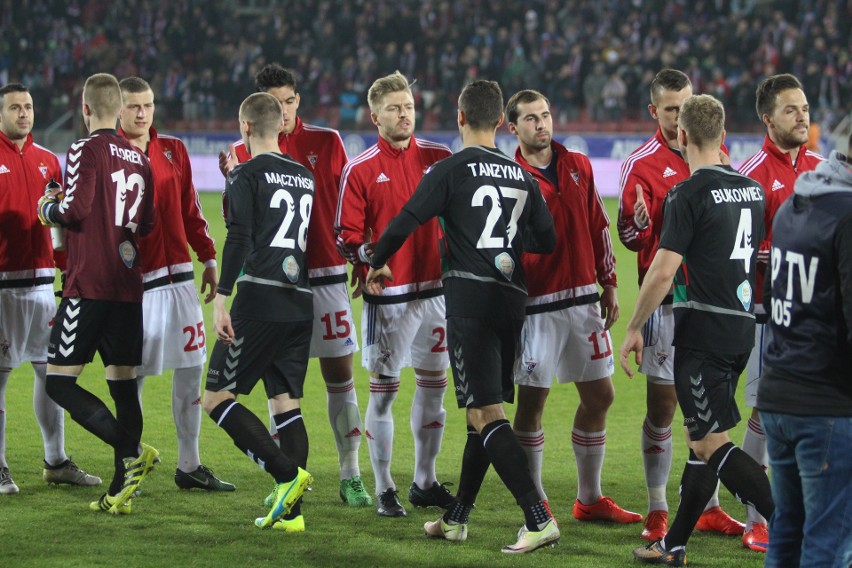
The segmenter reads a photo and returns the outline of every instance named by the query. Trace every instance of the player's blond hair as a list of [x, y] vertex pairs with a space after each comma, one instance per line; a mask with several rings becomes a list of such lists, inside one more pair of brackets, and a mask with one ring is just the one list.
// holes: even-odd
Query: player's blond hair
[[122, 98], [121, 91], [117, 78], [111, 74], [103, 73], [99, 73], [91, 76], [85, 81], [83, 92], [83, 102], [88, 105], [94, 116], [99, 119], [107, 119], [117, 117], [120, 111], [122, 104]]
[[406, 77], [396, 70], [394, 73], [378, 79], [373, 82], [368, 92], [368, 103], [372, 112], [377, 114], [384, 98], [388, 94], [398, 92], [406, 92], [411, 95], [411, 86]]
[[725, 120], [725, 112], [722, 103], [710, 95], [692, 95], [685, 100], [681, 107], [678, 118], [679, 127], [686, 131], [690, 143], [695, 145], [699, 148], [705, 148], [709, 146], [719, 146], [722, 142]]
[[276, 138], [280, 130], [282, 119], [282, 108], [280, 102], [273, 96], [267, 93], [254, 93], [246, 98], [240, 106], [239, 115], [240, 120], [252, 124], [254, 135], [260, 138]]

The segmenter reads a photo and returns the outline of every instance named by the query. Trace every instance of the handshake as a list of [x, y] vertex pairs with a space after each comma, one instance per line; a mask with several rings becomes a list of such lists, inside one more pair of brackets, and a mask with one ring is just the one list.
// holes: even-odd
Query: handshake
[[45, 194], [37, 201], [37, 214], [42, 225], [49, 226], [54, 226], [56, 223], [52, 216], [53, 209], [57, 206], [64, 196], [62, 192], [61, 185], [52, 178], [45, 188]]

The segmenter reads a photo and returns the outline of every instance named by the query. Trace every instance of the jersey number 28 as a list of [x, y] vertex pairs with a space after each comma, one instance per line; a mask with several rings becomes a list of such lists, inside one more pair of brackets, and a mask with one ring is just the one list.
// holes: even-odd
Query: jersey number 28
[[[294, 249], [296, 245], [296, 240], [287, 236], [296, 214], [296, 209], [294, 199], [290, 192], [284, 189], [277, 189], [271, 198], [270, 207], [276, 209], [286, 206], [286, 213], [276, 234], [269, 246], [289, 249]], [[307, 234], [313, 198], [312, 194], [304, 194], [299, 201], [299, 213], [301, 221], [298, 230], [297, 240], [299, 249], [305, 252], [307, 238]]]

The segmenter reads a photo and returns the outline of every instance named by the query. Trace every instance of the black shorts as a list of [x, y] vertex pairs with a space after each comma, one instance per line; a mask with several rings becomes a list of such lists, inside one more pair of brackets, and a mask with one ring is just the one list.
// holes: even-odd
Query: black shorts
[[214, 345], [209, 364], [205, 389], [214, 392], [225, 390], [238, 394], [249, 394], [259, 379], [263, 380], [268, 398], [285, 393], [296, 399], [303, 398], [303, 387], [308, 364], [313, 321], [297, 322], [270, 322], [237, 318], [232, 321], [236, 338], [230, 346], [218, 341]]
[[123, 302], [74, 298], [63, 298], [54, 317], [48, 348], [48, 364], [60, 366], [84, 365], [92, 361], [96, 350], [100, 355], [104, 365], [137, 366], [141, 364], [143, 339], [143, 312], [142, 303]]
[[469, 318], [450, 316], [447, 320], [447, 338], [457, 401], [459, 408], [470, 407], [474, 408], [514, 401], [514, 388], [513, 371], [516, 358], [520, 356], [521, 350], [520, 336], [523, 326], [523, 319], [496, 318], [492, 319]]
[[739, 377], [746, 365], [749, 357], [749, 352], [737, 355], [719, 354], [680, 347], [675, 348], [674, 367], [675, 385], [678, 401], [684, 417], [684, 425], [687, 429], [692, 440], [700, 440], [710, 433], [725, 432], [734, 427], [741, 419], [735, 397]]

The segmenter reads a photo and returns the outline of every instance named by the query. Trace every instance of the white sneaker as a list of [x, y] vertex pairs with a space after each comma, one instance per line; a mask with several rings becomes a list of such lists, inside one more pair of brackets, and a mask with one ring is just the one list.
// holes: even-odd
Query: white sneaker
[[0, 467], [0, 494], [15, 494], [19, 493], [19, 489], [11, 477], [8, 467]]
[[502, 552], [507, 553], [515, 554], [532, 552], [542, 547], [547, 546], [551, 547], [555, 546], [560, 538], [560, 532], [555, 522], [551, 519], [541, 531], [529, 531], [524, 524], [518, 532], [518, 540], [514, 545], [510, 545], [502, 548]]
[[426, 535], [433, 538], [442, 538], [450, 541], [461, 542], [467, 539], [467, 524], [457, 523], [446, 523], [442, 516], [438, 520], [424, 523], [424, 530]]

